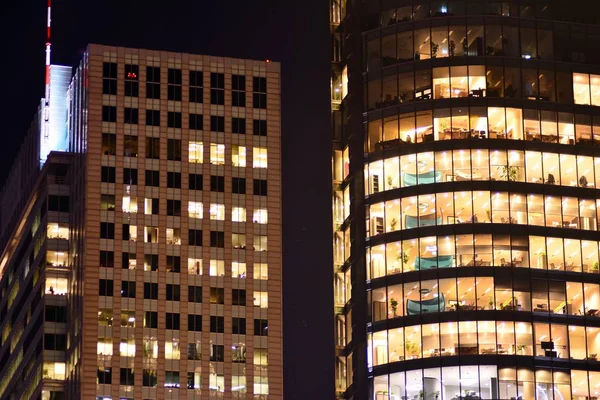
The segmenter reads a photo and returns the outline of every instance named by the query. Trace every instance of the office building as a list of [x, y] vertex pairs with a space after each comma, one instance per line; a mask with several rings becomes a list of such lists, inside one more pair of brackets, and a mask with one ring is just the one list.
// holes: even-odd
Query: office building
[[49, 107], [43, 102], [14, 171], [20, 175], [9, 181], [2, 195], [2, 204], [9, 204], [11, 193], [28, 188], [23, 201], [2, 214], [3, 251], [0, 260], [0, 399], [85, 399], [108, 400], [133, 399], [282, 399], [281, 171], [280, 70], [279, 63], [115, 47], [91, 44], [64, 86], [64, 67], [59, 70]]
[[333, 54], [332, 72], [333, 186], [337, 392], [339, 398], [384, 400], [417, 399], [594, 399], [600, 396], [600, 288], [599, 284], [600, 140], [600, 26], [586, 19], [587, 3], [552, 1], [342, 1], [330, 1]]

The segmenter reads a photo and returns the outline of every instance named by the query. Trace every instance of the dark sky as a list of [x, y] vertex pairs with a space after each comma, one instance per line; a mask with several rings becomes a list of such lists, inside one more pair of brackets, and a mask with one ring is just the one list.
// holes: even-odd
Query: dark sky
[[[330, 194], [329, 83], [328, 0], [171, 0], [167, 1], [111, 0], [53, 0], [53, 64], [76, 65], [87, 42], [245, 58], [270, 59], [282, 62], [283, 80], [283, 140], [284, 326], [285, 400], [329, 399], [334, 397], [333, 364], [333, 318], [330, 203]], [[46, 0], [0, 1], [1, 35], [4, 39], [0, 72], [2, 87], [0, 110], [2, 142], [0, 153], [0, 183], [4, 180], [43, 93], [45, 25]]]

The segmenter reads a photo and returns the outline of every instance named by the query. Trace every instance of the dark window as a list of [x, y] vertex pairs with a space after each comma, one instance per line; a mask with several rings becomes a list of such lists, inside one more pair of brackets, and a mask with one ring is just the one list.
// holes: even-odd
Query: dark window
[[102, 296], [113, 296], [114, 287], [113, 280], [109, 280], [101, 279], [99, 281], [99, 295]]
[[147, 67], [146, 80], [147, 80], [146, 87], [146, 97], [154, 99], [160, 99], [160, 67]]
[[116, 177], [116, 171], [115, 167], [111, 167], [103, 166], [101, 168], [101, 181], [104, 182], [111, 183], [115, 183]]
[[158, 299], [158, 284], [156, 283], [144, 282], [144, 299]]
[[212, 176], [211, 174], [211, 191], [222, 192], [224, 192], [224, 182], [225, 178], [222, 176]]
[[168, 112], [167, 116], [168, 118], [167, 122], [167, 126], [173, 128], [181, 128], [182, 126], [182, 116], [181, 112]]
[[103, 94], [113, 95], [117, 94], [117, 63], [109, 63], [105, 62], [103, 65]]
[[129, 240], [131, 239], [130, 226], [129, 224], [123, 224], [122, 227], [122, 240]]
[[124, 137], [124, 156], [131, 157], [137, 157], [138, 151], [138, 136], [126, 135]]
[[102, 222], [101, 221], [100, 232], [100, 237], [104, 239], [114, 239], [115, 229], [114, 223]]
[[246, 319], [244, 318], [239, 318], [233, 317], [232, 320], [232, 334], [241, 334], [245, 335], [246, 333]]
[[210, 126], [211, 131], [218, 132], [224, 132], [224, 117], [216, 116], [211, 116], [210, 118], [210, 122], [211, 128]]
[[201, 174], [189, 174], [189, 189], [192, 190], [202, 190], [203, 188], [203, 179]]
[[267, 98], [266, 94], [267, 90], [266, 85], [266, 78], [262, 77], [253, 77], [253, 107], [256, 108], [267, 109]]
[[45, 305], [45, 321], [52, 322], [66, 322], [66, 307], [50, 305]]
[[267, 196], [267, 182], [266, 180], [254, 179], [253, 184], [253, 193], [254, 195]]
[[134, 370], [131, 368], [120, 368], [120, 385], [134, 385]]
[[210, 361], [219, 362], [223, 362], [224, 360], [224, 346], [222, 345], [211, 345], [211, 348]]
[[158, 187], [160, 183], [159, 175], [159, 171], [147, 170], [145, 172], [145, 182], [146, 186], [154, 186]]
[[146, 110], [146, 125], [151, 126], [160, 126], [160, 111], [158, 110]]
[[139, 113], [138, 109], [134, 108], [125, 108], [124, 111], [124, 123], [129, 124], [138, 124], [139, 114]]
[[117, 79], [117, 63], [113, 63], [105, 62], [103, 64], [103, 78], [110, 78]]
[[188, 286], [188, 301], [190, 302], [201, 303], [202, 301], [202, 287], [200, 286]]
[[189, 245], [196, 246], [202, 246], [202, 230], [189, 229], [191, 230], [188, 231], [189, 235]]
[[139, 66], [135, 65], [125, 64], [125, 95], [132, 97], [139, 97]]
[[181, 188], [181, 173], [175, 172], [168, 172], [167, 175], [167, 187], [170, 188]]
[[158, 313], [156, 312], [149, 311], [145, 311], [144, 320], [144, 327], [149, 328], [157, 328], [158, 326]]
[[133, 185], [137, 185], [138, 181], [138, 178], [137, 169], [134, 169], [124, 168], [123, 173], [123, 183], [126, 184]]
[[253, 134], [259, 136], [266, 136], [267, 134], [267, 121], [265, 120], [255, 120], [257, 119], [253, 120]]
[[121, 297], [130, 298], [135, 298], [136, 296], [136, 282], [134, 281], [122, 281]]
[[201, 114], [189, 114], [189, 129], [199, 130], [203, 130], [203, 115]]
[[181, 140], [173, 139], [168, 139], [167, 142], [167, 159], [170, 160], [177, 161], [181, 161]]
[[182, 74], [181, 70], [177, 69], [173, 69], [169, 68], [168, 71], [168, 100], [181, 101], [182, 95]]
[[166, 287], [166, 300], [175, 301], [180, 301], [180, 285], [167, 284]]
[[180, 376], [179, 371], [165, 371], [165, 387], [172, 387], [179, 388], [180, 386], [179, 379], [180, 381]]
[[113, 195], [101, 194], [101, 210], [114, 211], [115, 209], [115, 196]]
[[160, 157], [160, 140], [159, 138], [151, 137], [146, 137], [146, 157], [148, 158], [159, 159]]
[[115, 106], [102, 106], [102, 121], [107, 122], [116, 122], [117, 120], [117, 110]]
[[116, 134], [104, 133], [102, 135], [102, 144], [101, 153], [105, 155], [116, 155]]
[[104, 384], [108, 385], [112, 384], [112, 368], [110, 367], [98, 367], [97, 372], [97, 383], [100, 384]]
[[245, 107], [245, 92], [246, 88], [245, 81], [245, 76], [241, 75], [232, 75], [232, 106]]
[[244, 134], [246, 133], [246, 122], [245, 118], [232, 118], [232, 131], [233, 133]]
[[211, 231], [210, 234], [210, 246], [213, 247], [217, 247], [224, 248], [224, 232], [215, 231]]
[[156, 370], [152, 369], [143, 369], [143, 377], [142, 382], [144, 387], [157, 387], [157, 375]]
[[244, 178], [239, 178], [233, 177], [232, 180], [232, 193], [243, 194], [247, 193], [246, 192], [246, 179]]
[[100, 266], [102, 267], [109, 268], [113, 268], [114, 266], [114, 252], [110, 251], [100, 251]]
[[65, 212], [69, 212], [69, 205], [70, 201], [68, 196], [52, 195], [48, 195], [48, 210], [51, 211]]
[[210, 303], [213, 304], [224, 304], [224, 288], [215, 288], [211, 287], [210, 290]]
[[267, 320], [259, 319], [255, 319], [254, 322], [254, 335], [257, 336], [268, 336], [268, 324]]
[[129, 253], [126, 252], [122, 253], [122, 269], [130, 269], [130, 262], [133, 261], [134, 263], [131, 268], [132, 269], [135, 264], [136, 260], [136, 254], [134, 253]]
[[52, 195], [48, 195], [48, 210], [51, 211], [65, 212], [69, 212], [69, 205], [70, 201], [68, 196]]
[[174, 273], [180, 273], [181, 263], [181, 258], [180, 256], [176, 256], [168, 255], [166, 258], [166, 264], [167, 262], [166, 268], [167, 272]]
[[224, 317], [214, 316], [210, 316], [210, 332], [217, 333], [224, 333]]
[[200, 315], [189, 314], [188, 317], [188, 330], [190, 331], [194, 331], [201, 332], [202, 330], [202, 316]]
[[147, 270], [153, 271], [157, 271], [159, 266], [159, 261], [158, 255], [154, 254], [146, 254], [144, 258], [145, 262], [145, 266], [144, 269]]
[[246, 290], [242, 289], [232, 289], [232, 305], [243, 306], [247, 305], [246, 304]]
[[189, 90], [189, 101], [196, 103], [203, 103], [203, 75], [202, 71], [190, 71]]
[[267, 82], [265, 77], [253, 77], [253, 92], [258, 93], [267, 93]]
[[224, 74], [218, 73], [211, 73], [211, 104], [224, 105]]
[[166, 313], [166, 329], [180, 330], [180, 314], [172, 313]]
[[180, 216], [181, 214], [181, 201], [179, 200], [174, 200], [168, 199], [167, 202], [167, 215], [170, 216]]

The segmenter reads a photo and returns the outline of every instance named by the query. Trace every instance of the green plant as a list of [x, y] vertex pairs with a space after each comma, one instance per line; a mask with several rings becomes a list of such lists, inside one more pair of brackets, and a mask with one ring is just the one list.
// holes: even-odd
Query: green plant
[[488, 302], [489, 309], [492, 310], [494, 309], [494, 302], [493, 297], [489, 297]]
[[406, 341], [405, 342], [405, 346], [406, 352], [410, 355], [414, 357], [416, 357], [419, 351], [419, 347], [416, 343], [409, 340], [408, 340]]
[[398, 222], [396, 218], [392, 218], [390, 221], [390, 224], [391, 230], [395, 230], [396, 228], [397, 222]]
[[597, 360], [597, 353], [590, 353], [588, 358], [591, 360], [595, 360], [593, 361]]
[[518, 352], [522, 355], [523, 355], [525, 348], [526, 350], [526, 345], [522, 344], [517, 344], [516, 347], [517, 352]]
[[419, 398], [422, 399], [424, 398], [424, 392], [425, 391], [421, 390], [419, 392]]
[[600, 262], [596, 261], [593, 263], [592, 270], [594, 271], [598, 271], [599, 269], [599, 263]]
[[435, 398], [435, 400], [438, 400], [440, 396], [440, 391], [436, 391], [434, 394]]
[[490, 221], [492, 221], [492, 217], [491, 210], [490, 209], [486, 209], [486, 214], [488, 221], [492, 222]]
[[450, 40], [449, 45], [449, 54], [450, 56], [454, 56], [455, 55], [456, 45], [454, 41], [452, 40]]
[[49, 378], [49, 370], [47, 369], [43, 369], [43, 377], [45, 378]]
[[435, 58], [437, 57], [437, 53], [439, 49], [439, 44], [436, 43], [432, 41], [431, 44], [431, 58]]
[[398, 251], [397, 260], [397, 261], [402, 262], [403, 265], [408, 264], [409, 260], [409, 257], [407, 253], [403, 251], [399, 252]]
[[391, 298], [390, 300], [390, 304], [394, 318], [395, 317], [397, 316], [397, 312], [398, 302], [395, 298]]
[[519, 169], [519, 167], [513, 166], [501, 166], [497, 168], [499, 169], [500, 177], [502, 180], [512, 181], [516, 181], [518, 177]]

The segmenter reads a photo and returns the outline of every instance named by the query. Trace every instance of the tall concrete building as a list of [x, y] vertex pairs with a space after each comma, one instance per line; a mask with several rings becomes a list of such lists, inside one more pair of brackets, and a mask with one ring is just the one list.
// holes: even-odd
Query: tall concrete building
[[551, 399], [597, 399], [600, 395], [600, 285], [599, 273], [600, 151], [600, 26], [586, 17], [594, 17], [591, 3], [556, 1], [501, 1], [331, 0], [332, 65], [333, 185], [337, 397], [358, 400]]
[[[278, 63], [95, 45], [89, 45], [62, 98], [51, 98], [49, 115], [41, 108], [35, 125], [2, 194], [2, 253], [0, 260], [0, 399], [66, 399], [282, 399], [282, 364], [281, 166], [280, 67]], [[57, 92], [64, 87], [64, 68], [59, 68]], [[64, 151], [64, 133], [69, 146]]]

